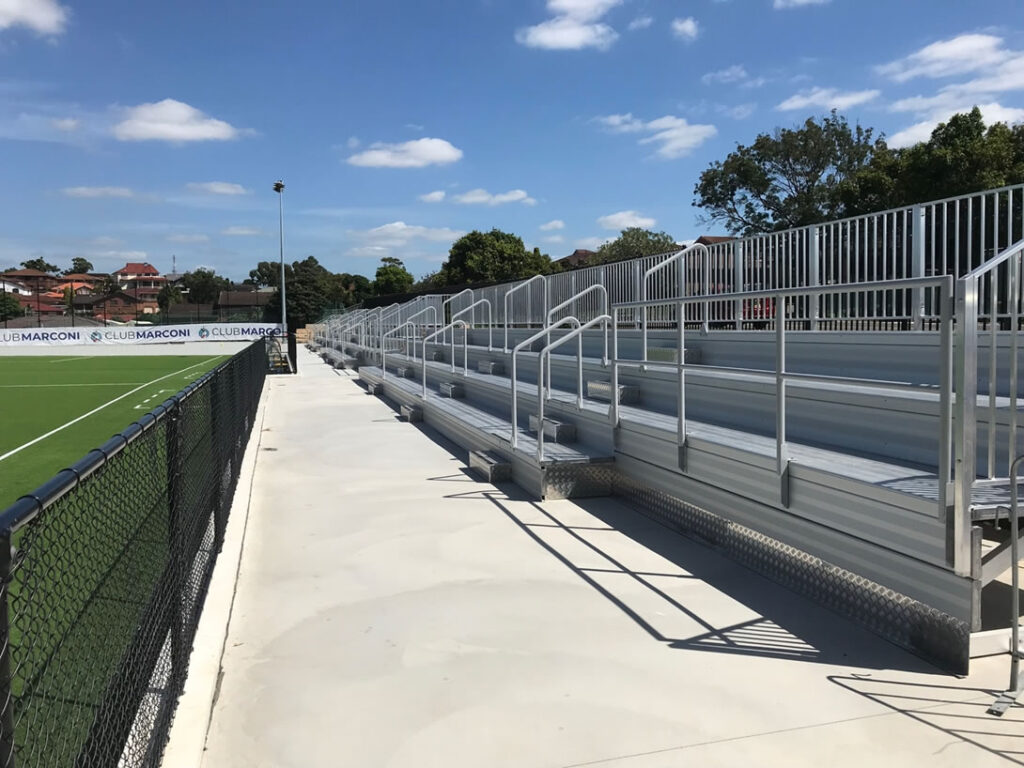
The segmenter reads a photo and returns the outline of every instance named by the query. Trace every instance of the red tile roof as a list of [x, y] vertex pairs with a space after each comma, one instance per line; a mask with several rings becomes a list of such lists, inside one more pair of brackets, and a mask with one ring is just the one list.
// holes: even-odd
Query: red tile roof
[[123, 267], [115, 271], [113, 274], [148, 275], [158, 276], [160, 273], [155, 267], [148, 263], [129, 262]]

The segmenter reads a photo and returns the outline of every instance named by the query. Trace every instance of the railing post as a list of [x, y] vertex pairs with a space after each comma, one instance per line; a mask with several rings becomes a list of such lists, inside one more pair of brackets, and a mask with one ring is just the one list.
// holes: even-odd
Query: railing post
[[173, 688], [176, 696], [184, 682], [184, 675], [189, 651], [184, 641], [184, 594], [183, 585], [188, 564], [182, 561], [184, 550], [184, 522], [181, 518], [183, 513], [182, 461], [181, 402], [178, 396], [172, 396], [173, 405], [167, 419], [165, 435], [166, 442], [168, 525], [168, 558], [171, 570], [170, 583], [171, 618], [170, 639], [171, 668], [170, 679], [174, 681]]
[[786, 432], [786, 403], [785, 304], [782, 296], [775, 296], [776, 353], [776, 447], [777, 473], [780, 485], [780, 502], [783, 507], [789, 507], [789, 459]]
[[[920, 205], [915, 205], [912, 210], [911, 221], [911, 277], [917, 278], [925, 276], [926, 266], [925, 262], [926, 258], [926, 212], [924, 207]], [[925, 292], [924, 288], [919, 287], [912, 289], [911, 328], [917, 330], [922, 330], [924, 326], [925, 307], [924, 302]]]
[[[808, 281], [810, 287], [818, 287], [820, 283], [820, 254], [819, 231], [818, 226], [812, 226], [807, 229], [808, 237], [807, 247], [808, 261]], [[809, 330], [818, 330], [819, 325], [821, 296], [816, 294], [809, 297]]]
[[[733, 265], [733, 289], [734, 293], [743, 293], [744, 287], [742, 241], [734, 241], [731, 245], [732, 249]], [[737, 298], [734, 302], [735, 330], [742, 330], [743, 314], [743, 301]]]
[[[686, 472], [686, 431], [685, 408], [685, 331], [684, 324], [680, 322], [678, 328], [677, 354], [678, 374], [677, 413], [677, 440], [678, 466], [682, 471]], [[685, 305], [681, 302], [679, 306], [679, 313], [682, 318]]]
[[[635, 290], [634, 295], [641, 301], [645, 300], [643, 293], [641, 264], [640, 263], [641, 259], [633, 259], [633, 275]], [[636, 329], [640, 329], [640, 319], [638, 314], [634, 313], [634, 321]]]
[[956, 394], [955, 443], [954, 500], [953, 515], [946, 518], [947, 562], [957, 575], [967, 577], [971, 574], [971, 544], [970, 535], [972, 490], [976, 477], [976, 449], [977, 349], [978, 311], [976, 278], [959, 279], [956, 284], [956, 335], [955, 362]]
[[0, 537], [0, 644], [0, 708], [0, 768], [15, 768], [14, 704], [11, 653], [10, 602], [10, 587], [12, 574], [13, 556], [11, 537], [8, 532]]

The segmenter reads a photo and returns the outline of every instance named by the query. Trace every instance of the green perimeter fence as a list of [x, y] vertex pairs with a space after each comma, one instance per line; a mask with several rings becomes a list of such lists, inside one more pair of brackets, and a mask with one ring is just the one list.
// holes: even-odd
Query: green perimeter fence
[[266, 343], [256, 341], [0, 514], [0, 768], [69, 768], [159, 765], [176, 702], [183, 688], [190, 651], [207, 586], [223, 536], [242, 457], [251, 431], [268, 366]]

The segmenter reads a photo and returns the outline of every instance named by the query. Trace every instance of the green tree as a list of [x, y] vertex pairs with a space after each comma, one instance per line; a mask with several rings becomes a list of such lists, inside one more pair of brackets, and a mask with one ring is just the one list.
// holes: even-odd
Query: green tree
[[22, 306], [13, 295], [6, 292], [0, 291], [0, 321], [16, 318], [24, 315], [24, 310]]
[[[331, 273], [320, 264], [315, 257], [310, 256], [302, 261], [297, 261], [285, 266], [285, 289], [287, 305], [287, 317], [289, 329], [293, 330], [319, 320], [330, 305], [330, 283]], [[268, 301], [264, 316], [268, 322], [277, 322], [280, 318], [280, 292], [275, 292]]]
[[276, 262], [260, 261], [256, 269], [250, 270], [248, 279], [244, 282], [254, 285], [264, 287], [277, 287], [280, 281], [280, 264]]
[[329, 274], [329, 291], [328, 296], [331, 304], [335, 306], [342, 305], [347, 307], [358, 304], [367, 298], [373, 295], [373, 286], [370, 280], [364, 276], [345, 273]]
[[158, 294], [157, 301], [160, 311], [166, 313], [170, 306], [183, 302], [183, 296], [179, 288], [175, 285], [164, 285]]
[[21, 266], [26, 269], [33, 269], [48, 273], [56, 273], [59, 271], [57, 266], [51, 264], [41, 257], [37, 257], [22, 262]]
[[516, 235], [493, 229], [489, 232], [472, 231], [455, 242], [450, 249], [448, 258], [439, 272], [444, 285], [458, 285], [467, 283], [508, 281], [528, 278], [538, 274], [548, 274], [552, 270], [550, 257], [536, 248], [532, 252], [526, 249], [521, 238]]
[[187, 291], [191, 303], [198, 304], [213, 304], [217, 299], [220, 291], [230, 289], [231, 281], [226, 278], [217, 275], [213, 270], [205, 269], [199, 269], [184, 273], [180, 281], [180, 286], [183, 292]]
[[956, 114], [935, 128], [928, 140], [902, 149], [883, 148], [875, 153], [869, 165], [847, 181], [843, 189], [843, 198], [847, 214], [856, 214], [917, 203], [933, 199], [957, 196], [1024, 182], [1024, 125], [1009, 126], [1001, 122], [986, 127], [979, 109], [975, 107], [969, 112]]
[[599, 247], [595, 257], [589, 261], [596, 264], [612, 262], [668, 252], [677, 248], [673, 237], [664, 232], [654, 232], [637, 227], [633, 227], [622, 230], [620, 236], [614, 240], [603, 244]]
[[884, 140], [875, 138], [873, 129], [849, 125], [846, 119], [834, 112], [820, 120], [810, 118], [798, 129], [778, 128], [771, 134], [760, 134], [750, 146], [740, 145], [722, 161], [716, 161], [702, 173], [694, 189], [695, 205], [705, 210], [705, 221], [723, 225], [733, 234], [748, 235], [806, 225], [840, 217], [845, 214], [843, 190], [845, 183], [869, 165], [876, 151], [884, 149]]
[[414, 277], [405, 267], [400, 259], [393, 257], [383, 257], [381, 261], [381, 265], [377, 268], [373, 285], [375, 295], [388, 295], [409, 292], [414, 282]]
[[91, 272], [94, 268], [92, 263], [87, 259], [83, 257], [72, 257], [70, 268], [65, 270], [64, 274], [85, 274]]

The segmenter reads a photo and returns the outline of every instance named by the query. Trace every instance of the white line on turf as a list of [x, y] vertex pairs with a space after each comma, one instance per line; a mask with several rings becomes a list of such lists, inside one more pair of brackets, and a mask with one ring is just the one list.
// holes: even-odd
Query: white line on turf
[[93, 359], [97, 356], [71, 356], [73, 357], [68, 357], [49, 361], [51, 364], [71, 361], [89, 359]]
[[113, 382], [111, 383], [69, 383], [47, 384], [32, 383], [14, 384], [0, 384], [0, 388], [25, 388], [48, 387], [89, 387], [112, 386], [135, 386], [141, 384], [147, 384], [150, 382]]
[[135, 388], [60, 426], [0, 456], [0, 462], [35, 444], [98, 412], [146, 387], [168, 378], [178, 375], [211, 361], [226, 356], [224, 355], [217, 355], [195, 364], [157, 378]]

